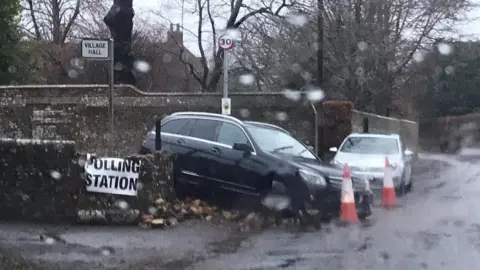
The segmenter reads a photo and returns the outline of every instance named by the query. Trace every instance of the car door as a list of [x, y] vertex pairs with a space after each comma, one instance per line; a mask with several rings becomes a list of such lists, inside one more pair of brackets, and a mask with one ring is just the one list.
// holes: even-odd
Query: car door
[[234, 143], [240, 143], [247, 144], [254, 149], [253, 146], [246, 133], [239, 125], [229, 122], [223, 121], [218, 128], [216, 140], [218, 144], [218, 149], [214, 153], [214, 159], [211, 165], [215, 179], [221, 183], [221, 188], [236, 192], [252, 195], [258, 195], [261, 184], [262, 173], [266, 165], [261, 162], [255, 151], [248, 153], [233, 149]]
[[187, 176], [192, 182], [189, 183], [200, 185], [212, 185], [212, 176], [210, 168], [210, 162], [213, 158], [212, 155], [216, 149], [216, 143], [214, 142], [216, 135], [217, 128], [219, 123], [217, 120], [205, 118], [196, 118], [187, 136], [183, 136], [180, 138], [186, 150], [185, 155], [189, 166], [184, 168], [182, 174]]
[[405, 167], [404, 172], [407, 183], [408, 185], [411, 176], [412, 164], [412, 162], [411, 157], [405, 155], [405, 153], [407, 149], [407, 147], [403, 139], [401, 138], [400, 137], [401, 151], [402, 159], [404, 163]]
[[176, 154], [176, 159], [174, 165], [175, 174], [179, 176], [178, 180], [182, 182], [189, 182], [192, 180], [188, 177], [182, 177], [182, 171], [188, 171], [192, 166], [192, 162], [189, 155], [188, 156], [189, 151], [186, 145], [186, 138], [195, 120], [186, 118], [179, 118], [170, 120], [162, 125], [161, 131], [162, 137], [162, 150], [167, 152]]
[[[162, 151], [174, 153], [181, 153], [181, 149], [175, 147], [177, 143], [176, 139], [180, 133], [180, 131], [192, 120], [185, 118], [180, 118], [178, 119], [173, 119], [166, 122], [162, 124], [161, 128], [162, 146]], [[153, 135], [153, 145], [155, 145], [154, 141], [155, 137]]]

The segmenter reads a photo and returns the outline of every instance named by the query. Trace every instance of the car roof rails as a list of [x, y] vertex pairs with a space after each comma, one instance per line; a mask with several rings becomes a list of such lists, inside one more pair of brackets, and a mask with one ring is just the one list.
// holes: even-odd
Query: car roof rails
[[288, 134], [290, 134], [291, 133], [286, 130], [276, 125], [271, 124], [263, 122], [253, 121], [244, 121], [245, 124], [254, 124], [261, 125], [277, 129], [282, 131]]
[[195, 112], [188, 111], [184, 112], [177, 112], [170, 115], [171, 116], [205, 116], [218, 118], [222, 119], [226, 119], [230, 120], [239, 124], [243, 124], [244, 123], [240, 120], [236, 118], [231, 116], [213, 113], [203, 112]]

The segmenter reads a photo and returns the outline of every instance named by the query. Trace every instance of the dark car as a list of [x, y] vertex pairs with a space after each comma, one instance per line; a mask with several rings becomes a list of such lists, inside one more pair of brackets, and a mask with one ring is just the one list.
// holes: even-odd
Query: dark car
[[[179, 112], [166, 117], [161, 122], [161, 145], [161, 151], [178, 154], [174, 166], [175, 189], [180, 194], [194, 186], [198, 188], [205, 187], [209, 190], [236, 193], [257, 196], [263, 198], [273, 194], [286, 196], [289, 200], [289, 209], [306, 214], [316, 212], [324, 216], [338, 213], [343, 176], [343, 171], [325, 163], [306, 146], [293, 137], [289, 132], [277, 126], [266, 123], [240, 120], [236, 118], [219, 114], [196, 112]], [[368, 217], [371, 213], [372, 194], [364, 178], [353, 175], [352, 179], [359, 218]], [[155, 152], [155, 128], [148, 133], [140, 151], [142, 154]]]

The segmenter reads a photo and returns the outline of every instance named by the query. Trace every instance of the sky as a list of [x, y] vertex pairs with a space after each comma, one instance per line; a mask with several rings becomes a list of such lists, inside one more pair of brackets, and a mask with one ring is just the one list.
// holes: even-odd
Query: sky
[[[154, 10], [161, 11], [162, 15], [167, 27], [169, 26], [169, 22], [176, 24], [177, 23], [181, 23], [182, 19], [181, 12], [181, 0], [162, 0], [161, 2], [158, 0], [133, 0], [135, 9], [137, 16], [145, 17], [149, 10]], [[479, 7], [470, 12], [468, 15], [469, 21], [457, 26], [459, 35], [469, 39], [480, 39], [480, 4], [480, 0], [471, 0], [479, 5]], [[184, 15], [184, 27], [187, 31], [184, 31], [184, 42], [186, 47], [194, 54], [199, 55], [198, 46], [193, 35], [186, 33], [189, 31], [195, 31], [197, 25], [196, 16], [191, 13], [185, 12]], [[184, 2], [192, 3], [193, 2], [188, 0]]]

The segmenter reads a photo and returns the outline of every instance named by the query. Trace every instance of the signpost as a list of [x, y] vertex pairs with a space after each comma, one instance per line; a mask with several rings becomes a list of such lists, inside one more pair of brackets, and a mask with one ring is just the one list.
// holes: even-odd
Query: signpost
[[219, 47], [224, 50], [223, 65], [224, 74], [223, 91], [223, 97], [221, 102], [222, 106], [222, 114], [226, 115], [230, 115], [231, 113], [231, 100], [228, 96], [228, 78], [229, 68], [228, 63], [229, 55], [229, 51], [233, 49], [234, 47], [234, 40], [230, 37], [227, 35], [223, 35], [219, 37], [218, 42]]
[[110, 155], [114, 154], [113, 153], [114, 123], [114, 106], [113, 102], [114, 82], [114, 39], [94, 39], [86, 38], [81, 41], [81, 47], [82, 57], [86, 60], [109, 61], [109, 92], [108, 96], [109, 112], [109, 147]]

